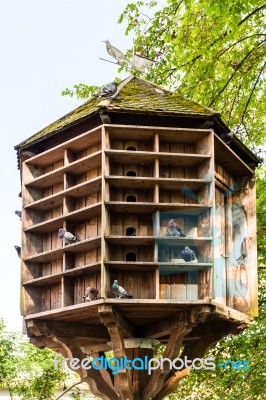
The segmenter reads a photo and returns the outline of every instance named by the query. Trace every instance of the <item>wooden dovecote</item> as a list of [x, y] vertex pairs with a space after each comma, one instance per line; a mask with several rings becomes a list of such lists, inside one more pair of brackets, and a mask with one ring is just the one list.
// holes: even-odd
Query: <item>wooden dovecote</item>
[[[117, 93], [103, 106], [98, 98], [90, 101], [16, 147], [20, 158], [22, 186], [22, 313], [25, 317], [28, 335], [37, 346], [47, 346], [69, 357], [84, 358], [86, 354], [99, 354], [111, 348], [108, 342], [112, 343], [115, 357], [152, 357], [153, 349], [125, 346], [125, 341], [137, 338], [156, 340], [166, 345], [165, 356], [175, 358], [182, 344], [182, 356], [201, 357], [208, 346], [227, 334], [240, 332], [238, 327], [248, 323], [257, 312], [255, 195], [254, 167], [260, 162], [236, 137], [228, 145], [219, 137], [228, 130], [217, 113], [136, 77], [130, 77], [119, 85]], [[159, 399], [171, 392], [188, 371], [182, 371], [174, 377], [166, 368], [149, 376], [142, 371], [127, 372], [120, 370], [118, 380], [106, 371], [82, 371], [84, 380], [89, 383], [93, 393], [104, 399]], [[133, 295], [132, 299], [115, 299], [110, 287], [115, 279]], [[77, 236], [79, 240], [67, 246], [58, 236], [59, 228], [64, 228]], [[87, 286], [97, 287], [100, 299], [84, 303], [84, 294]], [[183, 235], [169, 233], [166, 226], [171, 218], [181, 228]], [[181, 256], [186, 245], [194, 252], [195, 258], [187, 263]], [[211, 129], [202, 129], [201, 125], [207, 120], [211, 122]]]

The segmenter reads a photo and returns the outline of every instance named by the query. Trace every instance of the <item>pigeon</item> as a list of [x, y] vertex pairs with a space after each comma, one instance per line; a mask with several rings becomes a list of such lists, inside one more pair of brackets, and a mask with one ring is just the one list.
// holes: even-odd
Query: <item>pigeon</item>
[[181, 255], [184, 261], [189, 262], [190, 262], [196, 259], [194, 251], [192, 250], [187, 246], [185, 246], [185, 249], [181, 251]]
[[125, 63], [131, 67], [135, 69], [135, 67], [134, 65], [120, 50], [113, 46], [112, 45], [109, 40], [105, 40], [103, 41], [106, 45], [106, 48], [109, 55], [115, 59], [119, 65]]
[[98, 98], [101, 97], [110, 97], [114, 95], [116, 93], [118, 85], [116, 82], [112, 82], [101, 89], [101, 90], [94, 96]]
[[167, 225], [166, 231], [167, 230], [166, 236], [171, 236], [186, 237], [186, 236], [182, 231], [181, 227], [176, 223], [175, 223], [174, 219], [170, 219]]
[[198, 228], [200, 233], [200, 236], [205, 237], [209, 237], [210, 235], [210, 219], [208, 215], [204, 215], [198, 224]]
[[230, 131], [226, 133], [224, 133], [219, 137], [227, 144], [229, 144], [235, 136], [235, 132], [234, 131]]
[[113, 284], [111, 289], [113, 294], [115, 295], [116, 299], [125, 298], [131, 298], [134, 296], [130, 294], [122, 287], [120, 286], [119, 285], [117, 280], [114, 280]]
[[206, 121], [202, 123], [199, 127], [201, 129], [207, 129], [211, 128], [214, 124], [214, 121], [212, 120], [206, 120]]
[[58, 236], [63, 240], [65, 244], [70, 244], [74, 243], [78, 241], [77, 237], [70, 232], [69, 232], [62, 228], [60, 228], [58, 232]]
[[16, 245], [14, 247], [17, 253], [19, 258], [21, 258], [21, 247]]
[[15, 213], [20, 219], [21, 221], [21, 218], [22, 212], [17, 210], [16, 209]]
[[98, 294], [98, 289], [97, 289], [93, 287], [87, 287], [85, 293], [83, 297], [84, 301], [85, 302], [89, 302], [99, 299]]

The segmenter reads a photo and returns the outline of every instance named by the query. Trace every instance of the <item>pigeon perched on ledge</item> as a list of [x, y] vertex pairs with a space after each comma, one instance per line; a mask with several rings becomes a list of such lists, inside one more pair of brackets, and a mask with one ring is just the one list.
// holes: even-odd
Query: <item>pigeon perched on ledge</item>
[[235, 136], [235, 132], [233, 131], [229, 131], [231, 132], [224, 133], [219, 137], [227, 144], [229, 144]]
[[175, 219], [170, 219], [167, 225], [166, 232], [166, 236], [173, 236], [182, 237], [186, 237], [186, 236], [182, 231], [181, 227], [173, 220]]
[[16, 209], [15, 213], [20, 219], [21, 221], [22, 212], [17, 210]]
[[192, 250], [187, 246], [185, 246], [185, 249], [181, 251], [181, 255], [184, 261], [189, 262], [191, 262], [195, 260], [196, 258], [194, 251]]
[[66, 244], [70, 244], [74, 243], [78, 241], [78, 238], [70, 232], [69, 232], [62, 228], [60, 228], [58, 232], [58, 235], [60, 239], [64, 240], [65, 245]]
[[118, 85], [116, 82], [113, 82], [103, 87], [103, 88], [94, 96], [98, 98], [101, 97], [110, 97], [114, 95], [116, 93]]
[[131, 298], [134, 296], [130, 294], [122, 287], [120, 286], [119, 285], [117, 280], [114, 280], [113, 284], [111, 289], [113, 294], [115, 295], [116, 299], [125, 298]]
[[16, 245], [14, 247], [17, 253], [19, 258], [21, 258], [21, 247]]
[[103, 299], [103, 297], [99, 297], [98, 294], [98, 289], [93, 287], [87, 287], [85, 293], [83, 297], [84, 301], [85, 302], [89, 302], [100, 299]]

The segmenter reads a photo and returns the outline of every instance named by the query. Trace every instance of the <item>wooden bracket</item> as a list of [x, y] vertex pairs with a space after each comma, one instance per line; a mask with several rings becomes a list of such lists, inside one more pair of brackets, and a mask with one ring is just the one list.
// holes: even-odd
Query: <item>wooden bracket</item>
[[[131, 334], [135, 334], [131, 327], [128, 323], [112, 306], [106, 305], [100, 305], [98, 309], [101, 320], [107, 328], [110, 335], [111, 340], [113, 349], [114, 357], [120, 359], [126, 356], [125, 348], [124, 343], [123, 331]], [[115, 377], [115, 387], [120, 389], [120, 392], [124, 400], [134, 400], [131, 378], [130, 374], [128, 369], [124, 368], [125, 369], [121, 369]]]

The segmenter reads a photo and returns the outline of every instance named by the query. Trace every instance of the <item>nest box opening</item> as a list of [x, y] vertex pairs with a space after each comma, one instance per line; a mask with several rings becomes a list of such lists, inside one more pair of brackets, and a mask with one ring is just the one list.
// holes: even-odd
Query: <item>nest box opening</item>
[[129, 145], [131, 146], [127, 146], [126, 149], [128, 151], [136, 151], [137, 150], [136, 146], [135, 146]]
[[137, 201], [136, 196], [131, 194], [132, 195], [127, 195], [126, 197], [126, 201], [129, 202], [136, 202]]
[[131, 252], [130, 252], [126, 254], [126, 261], [136, 261], [137, 257], [135, 253]]
[[136, 171], [132, 170], [130, 170], [126, 172], [126, 176], [137, 176], [137, 175]]
[[126, 228], [126, 236], [136, 236], [136, 229], [133, 227], [130, 227]]

